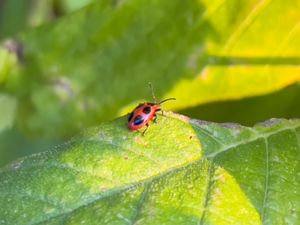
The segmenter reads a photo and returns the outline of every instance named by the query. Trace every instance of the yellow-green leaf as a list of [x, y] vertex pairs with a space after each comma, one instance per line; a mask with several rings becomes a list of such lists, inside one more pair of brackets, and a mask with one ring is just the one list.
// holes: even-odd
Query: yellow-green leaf
[[195, 120], [171, 113], [159, 117], [157, 123], [152, 123], [146, 135], [142, 137], [141, 132], [129, 132], [126, 126], [126, 118], [122, 117], [112, 122], [103, 124], [87, 131], [64, 144], [47, 152], [21, 159], [1, 170], [0, 175], [0, 224], [10, 225], [15, 224], [90, 224], [250, 224], [297, 224], [300, 210], [299, 198], [300, 170], [299, 160], [300, 148], [300, 120], [271, 120], [251, 128], [233, 124], [219, 124]]
[[7, 79], [5, 87], [20, 99], [18, 126], [24, 128], [26, 133], [60, 137], [71, 134], [82, 128], [111, 119], [130, 110], [132, 105], [142, 100], [151, 100], [147, 83], [152, 80], [158, 98], [175, 97], [179, 100], [165, 107], [173, 110], [184, 109], [208, 102], [242, 98], [266, 94], [283, 88], [299, 81], [299, 19], [299, 4], [279, 1], [253, 1], [187, 0], [183, 2], [179, 0], [138, 0], [116, 1], [101, 0], [93, 2], [85, 7], [56, 21], [18, 35], [24, 47], [24, 64], [20, 65], [22, 69], [17, 76], [6, 75]]

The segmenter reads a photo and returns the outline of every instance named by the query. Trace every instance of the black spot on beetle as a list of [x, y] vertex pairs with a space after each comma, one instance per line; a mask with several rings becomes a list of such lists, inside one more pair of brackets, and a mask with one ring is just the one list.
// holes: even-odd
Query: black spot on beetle
[[144, 118], [140, 115], [137, 115], [134, 119], [134, 125], [137, 126], [143, 123], [144, 122]]
[[148, 114], [151, 112], [151, 107], [147, 106], [143, 109], [143, 113]]
[[134, 113], [132, 111], [129, 115], [128, 113], [128, 122], [131, 121], [132, 118]]

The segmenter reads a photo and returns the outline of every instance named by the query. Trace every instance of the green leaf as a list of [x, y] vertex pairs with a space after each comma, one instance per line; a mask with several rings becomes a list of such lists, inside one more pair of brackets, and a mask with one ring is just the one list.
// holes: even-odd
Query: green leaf
[[299, 68], [298, 35], [299, 5], [280, 1], [248, 1], [192, 0], [173, 0], [137, 0], [117, 1], [100, 0], [90, 4], [78, 11], [53, 22], [19, 35], [24, 47], [24, 68], [17, 83], [7, 82], [9, 87], [15, 87], [15, 93], [21, 100], [19, 125], [29, 133], [59, 137], [73, 133], [82, 128], [94, 125], [100, 121], [106, 121], [126, 112], [138, 101], [151, 98], [147, 85], [151, 80], [159, 98], [175, 97], [179, 100], [166, 106], [173, 110], [184, 109], [208, 102], [242, 98], [269, 93], [300, 81]]
[[15, 98], [11, 96], [5, 95], [0, 93], [0, 104], [1, 108], [0, 115], [0, 133], [5, 130], [12, 127], [15, 118], [15, 114], [17, 103]]
[[280, 118], [300, 118], [300, 109], [299, 105], [300, 93], [300, 84], [296, 85], [293, 85], [289, 87], [282, 90], [265, 95], [257, 96], [240, 100], [230, 100], [222, 102], [218, 102], [208, 103], [203, 105], [190, 108], [179, 111], [182, 114], [186, 115], [203, 120], [218, 122], [228, 121], [232, 121], [248, 126], [252, 126], [258, 122], [256, 121], [262, 121], [266, 120], [271, 117]]
[[81, 8], [89, 4], [95, 0], [79, 0], [75, 1], [69, 0], [63, 0], [61, 1], [60, 1], [64, 7], [67, 12], [72, 12]]
[[18, 131], [15, 126], [11, 128], [3, 130], [0, 134], [0, 168], [10, 163], [18, 158], [26, 156], [46, 150], [55, 145], [63, 142], [61, 141], [50, 140], [39, 138], [41, 139], [34, 139], [25, 136]]
[[47, 152], [21, 159], [0, 171], [0, 224], [111, 224], [250, 224], [294, 224], [298, 222], [300, 207], [299, 187], [300, 181], [300, 167], [299, 163], [300, 149], [300, 120], [271, 120], [251, 128], [233, 124], [219, 124], [195, 120], [168, 112], [164, 117], [160, 116], [157, 123], [152, 123], [145, 136], [138, 132], [129, 132], [126, 127], [126, 118], [122, 117], [110, 123], [106, 123], [89, 130], [61, 146]]
[[0, 11], [1, 15], [0, 34], [0, 39], [5, 38], [8, 36], [15, 34], [18, 30], [23, 29], [26, 23], [26, 13], [28, 2], [24, 1], [20, 2], [17, 0], [11, 0], [2, 5], [1, 6]]
[[2, 46], [0, 46], [0, 83], [1, 85], [7, 80], [9, 75], [12, 73], [13, 67], [15, 67], [17, 63], [17, 59], [15, 54], [12, 54], [6, 49]]

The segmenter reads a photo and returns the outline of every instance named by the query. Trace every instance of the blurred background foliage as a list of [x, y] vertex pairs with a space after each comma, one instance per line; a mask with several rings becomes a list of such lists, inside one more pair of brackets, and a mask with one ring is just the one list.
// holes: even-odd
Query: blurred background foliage
[[194, 118], [220, 122], [236, 122], [250, 126], [258, 122], [274, 117], [283, 117], [288, 118], [299, 117], [300, 77], [299, 61], [300, 33], [300, 1], [236, 0], [231, 1], [215, 0], [97, 0], [23, 0], [0, 0], [0, 156], [0, 166], [5, 164], [18, 157], [48, 149], [86, 128], [127, 113], [140, 101], [153, 101], [147, 84], [150, 80], [153, 84], [158, 98], [176, 97], [177, 101], [164, 105], [166, 109], [178, 112]]

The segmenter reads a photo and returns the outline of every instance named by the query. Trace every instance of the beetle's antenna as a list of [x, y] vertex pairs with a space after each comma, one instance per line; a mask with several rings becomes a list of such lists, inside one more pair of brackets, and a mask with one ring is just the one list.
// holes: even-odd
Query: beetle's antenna
[[163, 100], [157, 104], [159, 104], [159, 105], [167, 101], [172, 100], [176, 100], [176, 98], [169, 98], [164, 100]]
[[148, 83], [148, 84], [151, 90], [151, 93], [153, 98], [155, 102], [156, 104], [157, 102], [157, 100], [154, 94], [153, 86], [151, 82]]

